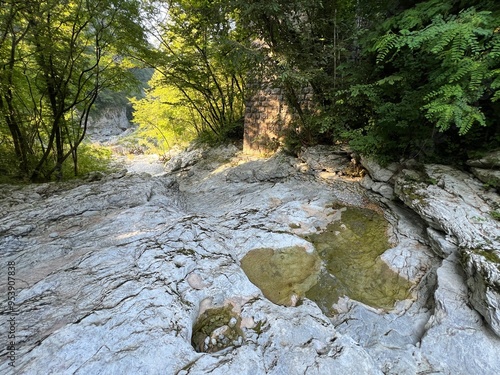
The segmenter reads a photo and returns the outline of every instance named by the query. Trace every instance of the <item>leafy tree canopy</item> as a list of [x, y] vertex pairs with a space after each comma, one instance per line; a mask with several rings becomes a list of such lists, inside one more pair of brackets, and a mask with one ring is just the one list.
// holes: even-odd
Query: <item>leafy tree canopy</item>
[[63, 0], [35, 1], [3, 0], [0, 9], [0, 22], [2, 33], [0, 39], [0, 88], [0, 132], [4, 138], [2, 153], [7, 156], [13, 152], [20, 175], [31, 180], [48, 180], [55, 174], [57, 179], [62, 179], [63, 163], [72, 158], [74, 165], [74, 174], [78, 173], [77, 150], [85, 135], [89, 114], [102, 89], [123, 87], [127, 82], [128, 70], [132, 65], [127, 56], [143, 43], [143, 33], [139, 23], [139, 3], [135, 0], [111, 0], [92, 2], [81, 0]]
[[[0, 170], [15, 169], [20, 177], [31, 180], [61, 179], [69, 161], [73, 163], [74, 174], [78, 173], [78, 149], [84, 138], [90, 113], [100, 106], [122, 100], [112, 92], [137, 85], [139, 68], [153, 68], [155, 73], [141, 99], [131, 99], [135, 119], [142, 135], [161, 148], [199, 136], [219, 141], [232, 137], [241, 137], [245, 100], [250, 94], [251, 82], [267, 77], [282, 87], [289, 105], [298, 115], [297, 123], [291, 126], [292, 145], [347, 141], [359, 152], [376, 154], [386, 159], [420, 157], [427, 160], [448, 155], [461, 158], [478, 149], [500, 147], [500, 2], [492, 0], [389, 0], [331, 0], [106, 0], [102, 1], [64, 0], [35, 1], [0, 0]], [[313, 89], [316, 107], [303, 107], [298, 94], [305, 86]]]
[[[387, 159], [405, 157], [426, 157], [443, 152], [456, 156], [481, 145], [496, 146], [500, 140], [498, 136], [499, 36], [500, 24], [499, 3], [494, 1], [427, 0], [423, 1], [357, 1], [341, 0], [329, 2], [296, 0], [287, 2], [279, 0], [263, 1], [253, 0], [246, 5], [241, 1], [236, 1], [242, 12], [242, 19], [248, 27], [256, 30], [256, 36], [264, 40], [275, 63], [275, 75], [288, 93], [287, 98], [301, 116], [301, 123], [295, 135], [302, 142], [313, 134], [316, 140], [329, 142], [346, 139], [360, 152], [380, 154]], [[313, 88], [319, 106], [314, 113], [301, 115], [301, 108], [293, 92], [308, 85]]]

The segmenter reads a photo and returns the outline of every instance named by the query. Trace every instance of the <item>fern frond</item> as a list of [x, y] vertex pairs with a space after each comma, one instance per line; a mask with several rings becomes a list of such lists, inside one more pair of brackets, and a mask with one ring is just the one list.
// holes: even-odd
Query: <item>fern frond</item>
[[476, 62], [474, 62], [471, 67], [470, 78], [469, 89], [472, 90], [477, 90], [481, 87], [483, 86], [485, 75], [484, 66], [483, 64]]
[[492, 71], [491, 77], [495, 77], [490, 85], [490, 87], [494, 92], [494, 94], [491, 100], [493, 102], [495, 102], [500, 99], [500, 90], [500, 69], [496, 69]]
[[391, 51], [399, 46], [399, 36], [393, 33], [387, 33], [375, 44], [374, 48], [377, 53], [377, 57], [376, 62], [378, 64], [384, 61], [386, 57]]
[[451, 43], [458, 33], [458, 30], [450, 23], [446, 23], [439, 27], [435, 31], [436, 33], [441, 34], [440, 39], [434, 40], [435, 44], [431, 47], [430, 52], [434, 54], [437, 54], [441, 52]]
[[456, 32], [450, 48], [448, 58], [452, 63], [456, 63], [462, 60], [465, 54], [466, 50], [470, 48], [474, 43], [471, 41], [474, 39], [474, 35], [472, 33], [468, 33], [460, 32], [460, 30], [456, 30]]
[[481, 126], [486, 126], [486, 120], [484, 115], [478, 108], [468, 105], [464, 103], [461, 103], [462, 105], [459, 110], [456, 114], [455, 123], [459, 130], [459, 135], [463, 135], [467, 133], [472, 127], [476, 123]]
[[456, 83], [460, 81], [466, 76], [470, 74], [471, 74], [472, 68], [473, 65], [471, 60], [469, 59], [465, 59], [460, 62], [460, 63], [457, 70], [450, 75], [448, 82], [451, 83]]
[[495, 61], [495, 59], [498, 63], [500, 60], [500, 36], [499, 34], [495, 34], [494, 36], [488, 44], [487, 46], [490, 50], [488, 54], [488, 58]]
[[466, 134], [476, 124], [482, 126], [486, 126], [486, 119], [484, 113], [477, 107], [470, 105], [468, 101], [465, 97], [458, 97], [452, 98], [441, 97], [427, 104], [423, 108], [426, 112], [425, 116], [429, 121], [434, 122], [436, 127], [441, 131], [445, 131], [449, 129], [451, 125], [455, 125], [458, 128], [460, 136]]
[[397, 82], [401, 81], [404, 79], [403, 76], [399, 75], [390, 75], [392, 76], [385, 77], [376, 82], [376, 85], [381, 86], [386, 84], [393, 85]]
[[493, 81], [490, 85], [490, 86], [492, 89], [496, 89], [500, 88], [500, 69], [495, 69], [497, 70], [492, 71], [492, 76], [496, 76]]

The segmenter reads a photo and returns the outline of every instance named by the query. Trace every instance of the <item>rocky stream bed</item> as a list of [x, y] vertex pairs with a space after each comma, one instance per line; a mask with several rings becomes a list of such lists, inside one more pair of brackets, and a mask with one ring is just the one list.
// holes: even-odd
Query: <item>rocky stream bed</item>
[[[20, 186], [0, 186], [0, 243], [2, 267], [15, 266], [15, 304], [1, 298], [2, 346], [0, 350], [1, 374], [362, 374], [497, 374], [500, 366], [500, 225], [493, 215], [500, 206], [499, 195], [468, 174], [446, 166], [393, 165], [383, 169], [369, 160], [361, 160], [369, 174], [362, 179], [346, 177], [354, 167], [348, 153], [326, 147], [307, 148], [297, 159], [281, 153], [267, 159], [253, 159], [242, 154], [235, 146], [207, 150], [191, 149], [174, 157], [163, 167], [135, 167], [105, 176], [90, 176], [87, 181]], [[9, 350], [5, 344], [11, 317], [15, 317], [15, 350]], [[0, 295], [7, 296], [7, 272], [2, 272]]]

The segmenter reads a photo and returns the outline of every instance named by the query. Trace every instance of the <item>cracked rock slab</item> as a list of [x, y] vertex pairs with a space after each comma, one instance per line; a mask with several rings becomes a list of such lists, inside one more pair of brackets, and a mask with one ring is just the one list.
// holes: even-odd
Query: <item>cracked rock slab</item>
[[437, 241], [436, 231], [442, 232], [456, 243], [442, 247], [445, 254], [452, 252], [456, 245], [460, 249], [470, 295], [470, 302], [484, 317], [494, 331], [500, 335], [500, 312], [499, 308], [500, 294], [499, 282], [500, 278], [500, 259], [499, 255], [500, 243], [500, 223], [491, 217], [491, 199], [480, 183], [469, 175], [448, 166], [436, 165], [429, 165], [425, 167], [426, 177], [413, 171], [403, 171], [397, 178], [395, 191], [400, 198], [407, 205], [417, 212], [434, 230], [430, 232], [435, 246], [442, 240]]
[[[324, 180], [298, 171], [292, 166], [297, 160], [282, 158], [291, 168], [280, 176], [276, 170], [280, 165], [263, 159], [250, 165], [254, 174], [260, 169], [267, 177], [249, 181], [232, 181], [226, 177], [246, 161], [227, 148], [219, 154], [212, 149], [194, 163], [165, 175], [131, 174], [103, 177], [100, 181], [0, 188], [0, 248], [5, 259], [16, 263], [16, 341], [16, 371], [23, 374], [208, 374], [385, 374], [447, 373], [446, 363], [456, 362], [453, 368], [466, 368], [469, 374], [483, 374], [497, 364], [500, 341], [482, 325], [469, 337], [475, 340], [474, 352], [482, 350], [485, 356], [446, 359], [469, 348], [465, 339], [457, 341], [446, 330], [453, 326], [452, 333], [469, 332], [469, 321], [460, 318], [467, 307], [449, 298], [434, 296], [439, 267], [425, 243], [425, 232], [415, 218], [397, 210], [394, 202], [384, 207], [391, 222], [394, 251], [386, 254], [386, 261], [416, 283], [412, 298], [399, 302], [393, 311], [375, 310], [358, 302], [347, 300], [334, 318], [327, 317], [316, 304], [306, 298], [294, 308], [272, 304], [241, 270], [241, 260], [251, 249], [298, 247], [313, 251], [313, 246], [303, 235], [322, 232], [338, 215], [339, 206], [374, 204], [357, 184], [339, 180]], [[230, 346], [214, 353], [197, 353], [191, 342], [195, 321], [208, 308], [231, 306], [244, 337], [240, 346]], [[6, 346], [0, 348], [0, 373], [9, 373]], [[439, 311], [456, 311], [427, 325], [430, 317], [440, 315]], [[435, 342], [440, 343], [438, 353], [428, 354]], [[0, 303], [4, 318], [7, 305], [4, 298]], [[0, 293], [6, 293], [6, 283], [0, 283]], [[6, 332], [7, 320], [1, 319], [0, 324]]]

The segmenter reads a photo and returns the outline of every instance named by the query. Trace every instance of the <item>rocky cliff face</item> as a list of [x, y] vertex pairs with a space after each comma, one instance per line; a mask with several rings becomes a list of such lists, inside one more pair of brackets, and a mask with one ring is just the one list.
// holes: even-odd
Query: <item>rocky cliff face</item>
[[[126, 373], [149, 374], [350, 374], [494, 374], [500, 367], [500, 340], [478, 312], [469, 304], [468, 271], [460, 265], [460, 249], [494, 242], [481, 250], [492, 254], [496, 241], [487, 231], [498, 231], [493, 221], [479, 221], [479, 233], [466, 231], [458, 220], [427, 219], [428, 210], [416, 214], [400, 203], [371, 195], [354, 180], [343, 178], [351, 164], [348, 155], [319, 148], [303, 153], [299, 160], [279, 154], [269, 159], [249, 160], [230, 147], [216, 150], [204, 150], [175, 158], [162, 175], [117, 173], [89, 183], [44, 184], [25, 187], [5, 186], [0, 187], [0, 245], [6, 262], [15, 263], [15, 372], [25, 374], [121, 374]], [[257, 249], [273, 249], [278, 257], [288, 249], [313, 255], [316, 250], [306, 236], [320, 233], [339, 220], [344, 206], [369, 207], [383, 213], [389, 222], [390, 247], [381, 257], [393, 271], [413, 284], [407, 299], [397, 302], [392, 309], [374, 308], [344, 296], [333, 304], [334, 315], [328, 316], [311, 300], [302, 297], [287, 306], [271, 302], [249, 279], [240, 266], [244, 256]], [[9, 352], [2, 346], [0, 372], [9, 374]], [[394, 190], [409, 206], [413, 198], [404, 199], [402, 182]], [[490, 285], [486, 280], [478, 295], [481, 302]], [[8, 304], [2, 299], [2, 309], [9, 318]], [[4, 296], [8, 286], [2, 281], [0, 291]], [[469, 222], [474, 217], [465, 209]], [[2, 332], [9, 324], [2, 320]], [[447, 179], [444, 186], [453, 186]]]
[[127, 115], [127, 109], [126, 105], [121, 107], [104, 109], [99, 115], [90, 119], [87, 131], [88, 136], [92, 141], [101, 143], [108, 142], [120, 135], [125, 131], [131, 128], [132, 126]]

